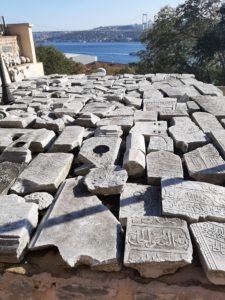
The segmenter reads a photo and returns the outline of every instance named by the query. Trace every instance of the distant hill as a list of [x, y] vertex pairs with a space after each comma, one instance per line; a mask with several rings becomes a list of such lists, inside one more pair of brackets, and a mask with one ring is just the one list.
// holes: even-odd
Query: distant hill
[[142, 33], [142, 25], [138, 24], [132, 24], [134, 25], [108, 26], [103, 26], [89, 30], [79, 31], [58, 31], [38, 32], [34, 32], [34, 39], [36, 44], [44, 42], [122, 42], [135, 41], [139, 41]]

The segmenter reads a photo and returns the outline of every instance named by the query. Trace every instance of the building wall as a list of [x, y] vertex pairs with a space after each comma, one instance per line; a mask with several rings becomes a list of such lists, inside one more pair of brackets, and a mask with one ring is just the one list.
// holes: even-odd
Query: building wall
[[17, 38], [16, 36], [0, 36], [0, 52], [2, 52], [3, 53], [5, 57], [9, 58], [14, 59], [18, 56], [19, 56], [19, 49], [18, 45]]

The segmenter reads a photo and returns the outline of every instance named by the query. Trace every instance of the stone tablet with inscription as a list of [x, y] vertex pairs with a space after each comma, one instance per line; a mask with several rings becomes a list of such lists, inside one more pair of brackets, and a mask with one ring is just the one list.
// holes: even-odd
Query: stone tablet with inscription
[[182, 267], [191, 263], [192, 261], [192, 255], [193, 249], [186, 221], [177, 218], [171, 219], [156, 217], [139, 217], [135, 218], [128, 218], [127, 224], [124, 259], [124, 265], [136, 269], [143, 277], [152, 278], [156, 278], [163, 275], [173, 273]]
[[162, 193], [162, 214], [166, 216], [175, 217], [175, 216], [180, 217], [186, 219], [190, 223], [197, 222], [203, 220], [209, 220], [214, 221], [225, 222], [225, 188], [220, 186], [215, 185], [201, 182], [177, 180], [175, 179], [166, 179], [161, 181]]
[[158, 151], [156, 152], [152, 152], [148, 154], [146, 158], [147, 160], [147, 178], [148, 184], [159, 185], [162, 178], [183, 178], [183, 171], [182, 164], [181, 160], [179, 156], [169, 152], [165, 151]]
[[158, 187], [154, 187], [146, 185], [131, 183], [127, 183], [124, 187], [121, 195], [120, 202], [120, 206], [119, 217], [120, 223], [124, 226], [126, 226], [127, 218], [132, 217], [155, 216], [161, 216], [161, 207], [160, 190]]
[[177, 117], [173, 118], [173, 126], [168, 128], [169, 134], [173, 139], [175, 143], [176, 148], [180, 150], [184, 153], [197, 148], [198, 147], [202, 146], [208, 143], [208, 139], [205, 133], [202, 132], [198, 126], [187, 117]]
[[219, 154], [219, 153], [216, 149], [211, 143], [202, 147], [185, 154], [184, 157], [185, 162], [190, 176], [196, 180], [216, 184], [221, 184], [225, 182], [225, 162]]
[[214, 222], [205, 222], [201, 223], [193, 224], [190, 226], [199, 255], [202, 264], [207, 277], [209, 281], [210, 281], [214, 284], [221, 285], [225, 285], [225, 224], [218, 223]]
[[157, 111], [157, 112], [169, 110], [173, 110], [176, 108], [177, 100], [176, 98], [154, 98], [150, 99], [144, 99], [143, 104], [143, 110], [146, 111]]

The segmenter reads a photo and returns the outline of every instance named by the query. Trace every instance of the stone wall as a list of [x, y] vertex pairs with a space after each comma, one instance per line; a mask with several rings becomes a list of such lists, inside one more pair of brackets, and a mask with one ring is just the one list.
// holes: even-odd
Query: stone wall
[[19, 49], [18, 45], [17, 38], [16, 36], [0, 36], [0, 52], [2, 52], [6, 58], [11, 59], [16, 59], [19, 55]]

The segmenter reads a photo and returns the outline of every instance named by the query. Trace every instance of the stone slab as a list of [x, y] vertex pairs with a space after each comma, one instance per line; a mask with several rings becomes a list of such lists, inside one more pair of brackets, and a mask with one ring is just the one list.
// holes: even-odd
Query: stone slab
[[23, 258], [28, 244], [30, 240], [30, 236], [33, 229], [37, 226], [38, 220], [38, 206], [33, 203], [26, 203], [24, 199], [16, 195], [7, 195], [3, 196], [0, 196], [0, 262], [7, 263], [16, 263], [20, 262]]
[[133, 217], [156, 216], [161, 216], [161, 207], [160, 190], [159, 188], [141, 184], [131, 183], [125, 183], [120, 199], [120, 204], [119, 217], [120, 223], [124, 226], [126, 226], [127, 220], [128, 218]]
[[172, 138], [166, 136], [160, 135], [152, 135], [150, 138], [147, 150], [147, 153], [158, 151], [165, 151], [174, 152], [174, 147]]
[[211, 131], [216, 130], [223, 129], [222, 125], [220, 123], [217, 119], [216, 117], [211, 114], [204, 112], [196, 112], [192, 114], [192, 117], [195, 122], [201, 129], [204, 133], [209, 134]]
[[217, 97], [204, 96], [200, 96], [198, 97], [194, 97], [193, 100], [199, 105], [202, 110], [211, 114], [220, 119], [223, 118], [225, 118], [225, 97], [221, 96]]
[[156, 121], [154, 122], [136, 122], [134, 126], [131, 130], [130, 132], [133, 133], [138, 132], [144, 136], [146, 140], [149, 140], [150, 136], [157, 134], [167, 135], [167, 122], [165, 121]]
[[214, 222], [201, 222], [203, 223], [191, 224], [190, 228], [193, 235], [195, 244], [203, 267], [207, 277], [210, 282], [217, 285], [225, 285], [225, 228], [225, 224], [218, 223]]
[[220, 186], [214, 185], [207, 183], [191, 181], [187, 181], [171, 179], [166, 179], [161, 181], [162, 193], [162, 211], [163, 215], [171, 217], [180, 217], [186, 219], [190, 223], [209, 220], [213, 221], [224, 222], [225, 220], [225, 188]]
[[182, 163], [180, 158], [178, 155], [165, 151], [158, 151], [156, 152], [152, 152], [148, 154], [146, 158], [147, 164], [147, 180], [148, 184], [159, 185], [160, 185], [161, 180], [164, 178], [183, 178], [183, 172]]
[[212, 144], [209, 144], [204, 146], [185, 154], [184, 155], [184, 160], [186, 164], [188, 171], [189, 175], [196, 180], [210, 183], [215, 184], [221, 184], [225, 182], [225, 162], [219, 154], [219, 153], [216, 149]]
[[89, 265], [94, 269], [101, 271], [119, 271], [121, 267], [123, 230], [120, 224], [112, 214], [101, 202], [96, 196], [88, 193], [80, 179], [70, 179], [66, 181], [53, 205], [44, 218], [38, 228], [36, 233], [29, 246], [30, 250], [37, 250], [53, 246], [57, 247], [64, 261], [71, 267], [75, 267], [81, 264]]
[[214, 130], [210, 132], [210, 137], [215, 147], [216, 147], [223, 159], [225, 159], [225, 130], [223, 129], [221, 130]]
[[61, 134], [57, 139], [52, 146], [50, 150], [50, 152], [69, 152], [76, 148], [81, 146], [84, 134], [85, 129], [83, 127], [77, 126], [69, 126], [65, 128]]
[[79, 161], [85, 164], [92, 164], [98, 167], [111, 164], [112, 165], [116, 163], [119, 155], [120, 147], [122, 140], [118, 137], [93, 137], [84, 141], [79, 153], [78, 156]]
[[175, 145], [175, 147], [185, 153], [186, 152], [190, 151], [206, 144], [210, 141], [209, 140], [204, 132], [200, 130], [198, 126], [193, 123], [190, 118], [186, 117], [176, 117], [174, 118], [173, 119], [173, 126], [169, 127], [168, 132], [169, 130], [169, 135], [173, 138]]
[[23, 172], [21, 173], [11, 189], [12, 192], [19, 194], [29, 194], [35, 192], [48, 192], [52, 193], [56, 192], [60, 184], [64, 181], [68, 174], [73, 160], [73, 155], [65, 153], [42, 153], [35, 157], [35, 158]]
[[116, 195], [121, 193], [123, 189], [123, 187], [126, 182], [128, 178], [128, 176], [126, 170], [121, 168], [120, 166], [105, 166], [107, 167], [96, 168], [92, 169], [86, 176], [84, 180], [84, 182], [90, 192], [97, 195]]
[[192, 255], [193, 249], [186, 221], [177, 218], [171, 219], [156, 217], [140, 217], [138, 218], [128, 218], [127, 224], [126, 235], [124, 261], [124, 265], [131, 268], [137, 269], [142, 277], [153, 278], [157, 278], [163, 275], [174, 273], [180, 268], [192, 263]]

